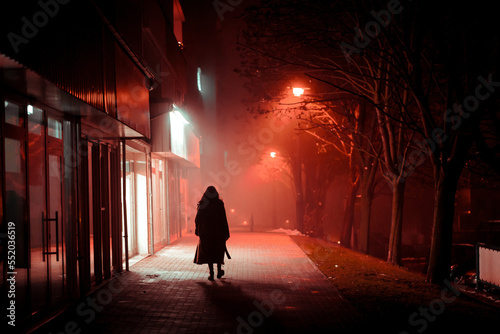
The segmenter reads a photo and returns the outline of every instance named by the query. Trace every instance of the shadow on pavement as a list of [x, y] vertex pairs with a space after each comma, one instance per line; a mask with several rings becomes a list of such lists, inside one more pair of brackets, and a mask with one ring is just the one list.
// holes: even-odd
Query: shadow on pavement
[[[293, 293], [291, 289], [285, 288], [281, 285], [267, 284], [262, 284], [251, 282], [228, 280], [223, 279], [212, 282], [195, 282], [203, 289], [205, 296], [209, 301], [211, 306], [217, 308], [225, 314], [226, 321], [232, 321], [231, 333], [306, 333], [319, 332], [320, 328], [315, 328], [315, 323], [303, 324], [299, 324], [293, 314], [300, 310], [288, 309], [286, 305], [287, 296]], [[253, 289], [256, 291], [268, 291], [265, 295], [257, 297], [250, 294], [244, 291], [243, 286], [246, 290]]]
[[[236, 283], [224, 279], [213, 282], [196, 282], [201, 287], [202, 287], [206, 297], [213, 306], [224, 312], [228, 320], [233, 319], [234, 324], [232, 333], [251, 333], [255, 331], [259, 333], [275, 333], [282, 332], [286, 327], [280, 316], [278, 308], [280, 300], [271, 297], [258, 299], [242, 290], [242, 286], [243, 282]], [[266, 286], [267, 289], [281, 291], [283, 287], [278, 287]]]

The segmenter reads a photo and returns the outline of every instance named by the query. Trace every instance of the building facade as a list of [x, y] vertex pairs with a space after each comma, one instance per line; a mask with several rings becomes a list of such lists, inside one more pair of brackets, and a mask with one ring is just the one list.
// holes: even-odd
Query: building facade
[[15, 303], [15, 323], [37, 324], [70, 302], [83, 297], [104, 282], [128, 268], [130, 259], [135, 256], [152, 254], [188, 231], [189, 203], [195, 201], [188, 192], [200, 166], [200, 141], [183, 106], [186, 93], [186, 63], [182, 48], [182, 26], [185, 19], [178, 0], [152, 1], [82, 1], [44, 0], [36, 2], [2, 5], [2, 35], [0, 45], [0, 156], [0, 185], [2, 199], [0, 203], [0, 278], [3, 308]]

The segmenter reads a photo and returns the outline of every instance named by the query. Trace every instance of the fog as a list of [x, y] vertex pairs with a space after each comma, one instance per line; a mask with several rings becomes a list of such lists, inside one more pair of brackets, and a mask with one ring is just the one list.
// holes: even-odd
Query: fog
[[[224, 13], [223, 20], [218, 19], [211, 3], [185, 7], [186, 15], [200, 19], [192, 27], [185, 30], [185, 54], [187, 61], [199, 64], [199, 69], [189, 68], [188, 85], [201, 85], [201, 96], [187, 96], [186, 106], [192, 113], [193, 122], [201, 139], [201, 169], [192, 173], [198, 187], [190, 188], [190, 196], [193, 200], [192, 217], [198, 200], [208, 185], [215, 185], [225, 203], [229, 223], [232, 231], [250, 231], [253, 217], [253, 231], [267, 231], [279, 228], [294, 230], [298, 228], [296, 207], [297, 191], [291, 176], [290, 164], [293, 160], [290, 145], [294, 137], [300, 135], [293, 118], [274, 114], [258, 114], [250, 112], [249, 107], [245, 102], [250, 99], [248, 90], [245, 86], [245, 81], [235, 69], [241, 66], [240, 48], [237, 44], [244, 27], [240, 17], [247, 3]], [[408, 185], [403, 240], [404, 256], [427, 256], [432, 219], [433, 194], [431, 185], [409, 180]], [[335, 243], [340, 241], [349, 184], [345, 166], [338, 166], [324, 197], [323, 207], [322, 237]], [[391, 215], [391, 189], [385, 180], [378, 180], [372, 207], [370, 237], [370, 253], [382, 258], [386, 257]], [[355, 206], [354, 230], [359, 229], [360, 207], [359, 194]], [[275, 158], [271, 158], [270, 152], [276, 152]]]

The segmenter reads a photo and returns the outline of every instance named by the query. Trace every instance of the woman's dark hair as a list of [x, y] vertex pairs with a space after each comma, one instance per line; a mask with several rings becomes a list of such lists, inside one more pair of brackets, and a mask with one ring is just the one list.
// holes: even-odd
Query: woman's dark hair
[[219, 199], [219, 194], [214, 186], [208, 186], [202, 197], [198, 203], [198, 209], [202, 209], [206, 207], [210, 202], [214, 200]]

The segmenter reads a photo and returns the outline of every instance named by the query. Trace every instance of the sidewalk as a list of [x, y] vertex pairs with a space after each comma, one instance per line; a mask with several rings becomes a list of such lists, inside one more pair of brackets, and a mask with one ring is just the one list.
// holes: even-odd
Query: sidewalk
[[206, 264], [201, 266], [192, 263], [198, 237], [187, 236], [166, 247], [154, 255], [146, 258], [131, 267], [129, 272], [118, 277], [79, 305], [52, 329], [52, 333], [66, 332], [99, 333], [338, 333], [352, 333], [357, 320], [357, 312], [287, 235], [268, 233], [233, 233], [227, 244], [232, 260], [227, 260], [224, 267], [226, 274], [221, 280], [207, 281], [208, 271]]

